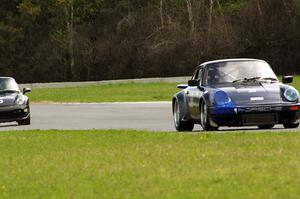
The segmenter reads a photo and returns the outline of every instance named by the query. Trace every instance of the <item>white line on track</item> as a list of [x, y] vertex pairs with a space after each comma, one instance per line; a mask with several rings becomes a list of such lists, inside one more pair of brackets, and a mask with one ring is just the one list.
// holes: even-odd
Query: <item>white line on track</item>
[[89, 103], [87, 102], [82, 102], [84, 103], [78, 102], [44, 102], [36, 102], [38, 103], [33, 102], [32, 104], [41, 105], [45, 104], [45, 105], [49, 104], [50, 105], [110, 105], [110, 104], [114, 105], [118, 105], [118, 104], [122, 105], [126, 105], [143, 104], [170, 104], [173, 102], [167, 101], [161, 101], [157, 102], [98, 102], [100, 103], [94, 102]]

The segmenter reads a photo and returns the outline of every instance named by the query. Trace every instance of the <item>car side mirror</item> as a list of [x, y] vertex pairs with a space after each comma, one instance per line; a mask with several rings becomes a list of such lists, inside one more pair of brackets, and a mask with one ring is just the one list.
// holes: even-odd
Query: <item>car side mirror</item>
[[199, 82], [196, 80], [189, 80], [188, 82], [188, 86], [193, 86], [191, 87], [199, 86]]
[[31, 89], [29, 88], [23, 88], [23, 94], [30, 92], [31, 92]]
[[185, 89], [189, 86], [186, 84], [180, 84], [176, 86], [178, 87], [177, 88], [181, 89]]
[[282, 81], [284, 83], [292, 83], [293, 81], [293, 76], [283, 76]]

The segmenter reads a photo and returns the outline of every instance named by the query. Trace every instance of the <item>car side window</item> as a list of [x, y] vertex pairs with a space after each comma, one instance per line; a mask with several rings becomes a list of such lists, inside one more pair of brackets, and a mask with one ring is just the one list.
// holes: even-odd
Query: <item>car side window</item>
[[197, 79], [201, 86], [202, 84], [203, 70], [204, 69], [199, 69], [198, 76], [198, 78]]
[[207, 70], [204, 70], [202, 74], [202, 84], [203, 86], [207, 86]]
[[202, 79], [202, 77], [203, 73], [202, 75], [203, 70], [201, 69], [199, 69], [195, 71], [193, 77], [192, 75], [192, 80], [196, 80], [200, 82]]
[[192, 80], [197, 80], [198, 79], [199, 71], [200, 70], [196, 70], [193, 75], [192, 78]]

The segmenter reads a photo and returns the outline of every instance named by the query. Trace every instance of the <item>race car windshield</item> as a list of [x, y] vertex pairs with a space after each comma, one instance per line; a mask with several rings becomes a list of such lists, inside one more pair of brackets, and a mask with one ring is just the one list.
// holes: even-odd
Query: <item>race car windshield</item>
[[0, 78], [0, 92], [11, 91], [20, 92], [20, 90], [15, 80], [11, 78]]
[[247, 80], [261, 80], [278, 81], [277, 77], [271, 68], [267, 63], [259, 61], [233, 61], [231, 62], [227, 62], [215, 63], [208, 65], [205, 84], [208, 85], [213, 86], [218, 84], [222, 84], [231, 83]]

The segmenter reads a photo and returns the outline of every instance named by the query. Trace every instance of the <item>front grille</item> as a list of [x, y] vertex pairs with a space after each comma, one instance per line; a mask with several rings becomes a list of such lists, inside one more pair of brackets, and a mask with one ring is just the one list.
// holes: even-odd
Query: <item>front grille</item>
[[21, 109], [17, 110], [11, 111], [0, 112], [0, 119], [8, 119], [19, 118], [26, 117], [27, 113], [26, 113]]
[[246, 107], [238, 108], [238, 112], [241, 113], [247, 113], [268, 112], [277, 112], [282, 111], [282, 107], [278, 106], [260, 106], [258, 107]]
[[247, 114], [242, 116], [242, 119], [243, 125], [255, 125], [270, 124], [274, 124], [278, 123], [278, 114], [272, 113], [265, 113], [263, 114]]

